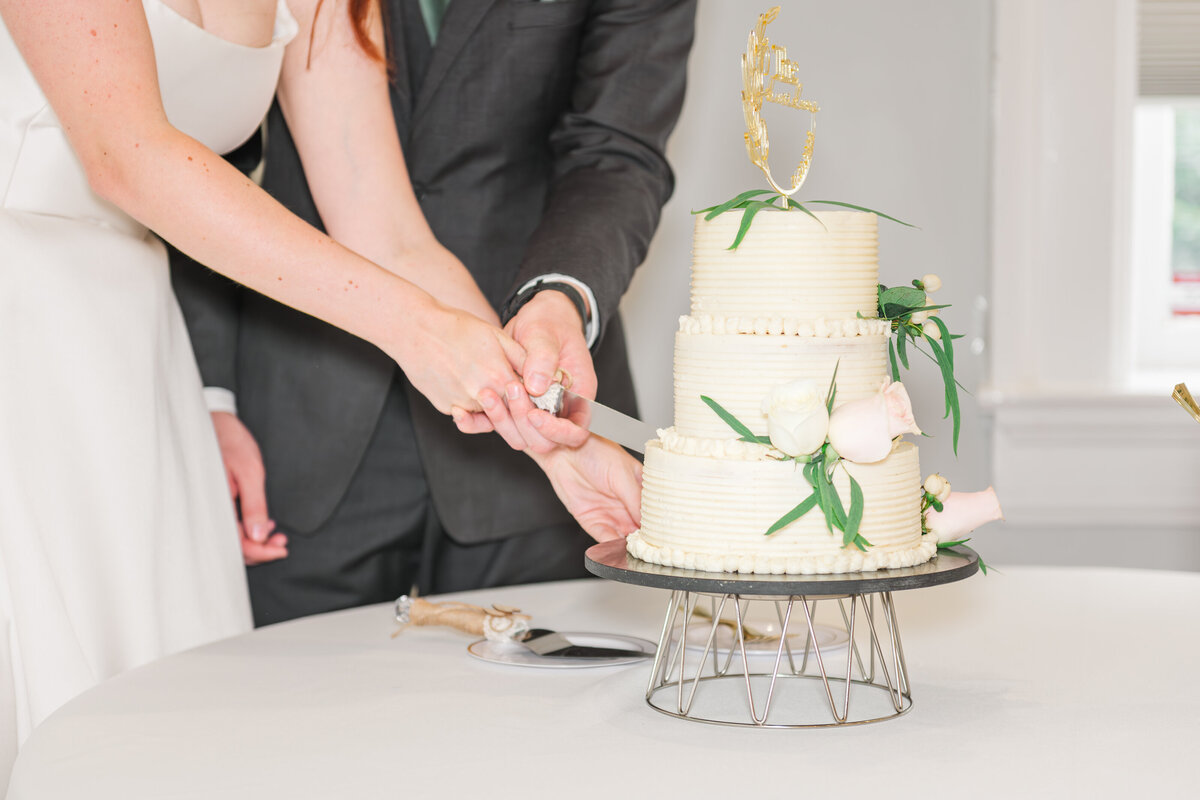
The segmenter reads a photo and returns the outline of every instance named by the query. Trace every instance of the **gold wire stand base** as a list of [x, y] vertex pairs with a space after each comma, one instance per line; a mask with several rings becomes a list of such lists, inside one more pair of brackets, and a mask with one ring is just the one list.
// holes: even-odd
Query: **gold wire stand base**
[[[839, 727], [886, 721], [908, 713], [913, 704], [895, 607], [891, 591], [837, 595], [746, 596], [737, 594], [713, 594], [675, 590], [670, 597], [646, 695], [647, 704], [662, 714], [703, 723], [739, 727], [799, 729]], [[746, 613], [753, 603], [773, 603], [781, 633], [775, 654], [747, 650]], [[818, 603], [835, 604], [848, 634], [842, 669], [835, 671], [830, 652], [823, 653], [813, 623]], [[696, 625], [708, 631], [701, 654], [688, 654], [688, 630]], [[716, 646], [717, 630], [725, 625], [732, 628], [734, 640], [726, 651]], [[791, 642], [801, 633], [805, 637], [803, 650]], [[708, 608], [697, 613], [698, 605], [706, 600]], [[755, 667], [769, 661], [770, 670]]]

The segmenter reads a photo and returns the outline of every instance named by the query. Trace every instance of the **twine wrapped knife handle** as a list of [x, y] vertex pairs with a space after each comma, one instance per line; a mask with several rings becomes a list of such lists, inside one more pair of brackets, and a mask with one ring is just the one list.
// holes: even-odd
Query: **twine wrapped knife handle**
[[508, 641], [519, 639], [529, 631], [529, 616], [520, 613], [520, 609], [494, 604], [491, 609], [460, 602], [449, 602], [437, 603], [405, 595], [396, 600], [396, 619], [403, 625], [426, 626], [430, 625], [448, 627], [493, 641]]

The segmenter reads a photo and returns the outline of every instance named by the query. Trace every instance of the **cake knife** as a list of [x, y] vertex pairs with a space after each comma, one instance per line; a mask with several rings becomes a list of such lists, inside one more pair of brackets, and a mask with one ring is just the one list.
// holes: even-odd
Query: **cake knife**
[[450, 627], [489, 640], [520, 645], [539, 658], [574, 660], [605, 660], [617, 658], [654, 658], [654, 651], [575, 644], [562, 633], [542, 628], [528, 628], [529, 616], [521, 614], [519, 609], [496, 605], [489, 609], [457, 601], [433, 602], [422, 598], [405, 595], [395, 600], [395, 618], [403, 627], [392, 634], [393, 638], [409, 625]]
[[657, 438], [657, 432], [654, 427], [642, 421], [564, 388], [561, 383], [552, 383], [547, 393], [531, 398], [535, 405], [558, 416], [570, 419], [591, 432], [644, 455], [647, 442]]

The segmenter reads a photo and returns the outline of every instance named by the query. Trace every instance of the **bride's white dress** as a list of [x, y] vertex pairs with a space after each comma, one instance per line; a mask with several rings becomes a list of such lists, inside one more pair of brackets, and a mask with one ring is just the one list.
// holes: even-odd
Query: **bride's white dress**
[[[60, 704], [107, 677], [167, 653], [247, 630], [252, 623], [230, 497], [189, 340], [171, 288], [165, 251], [143, 226], [92, 192], [55, 116], [0, 19], [0, 791], [4, 788], [17, 745]], [[261, 49], [230, 44], [198, 28], [156, 0], [143, 0], [155, 46], [163, 102], [172, 124], [220, 153], [234, 148], [255, 131], [269, 106], [278, 77], [284, 48], [297, 26], [280, 0], [273, 43]]]

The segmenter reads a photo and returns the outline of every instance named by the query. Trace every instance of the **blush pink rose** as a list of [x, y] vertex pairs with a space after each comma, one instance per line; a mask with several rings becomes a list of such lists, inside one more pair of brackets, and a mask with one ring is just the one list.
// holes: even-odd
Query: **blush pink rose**
[[938, 542], [956, 541], [987, 522], [1003, 519], [1003, 513], [994, 489], [990, 486], [987, 490], [976, 492], [951, 492], [943, 502], [943, 511], [939, 512], [930, 506], [925, 513], [925, 521], [930, 535], [935, 536]]
[[901, 382], [884, 383], [880, 391], [870, 397], [850, 402], [835, 408], [830, 418], [828, 437], [831, 445], [837, 453], [847, 460], [858, 463], [872, 463], [885, 459], [891, 450], [893, 439], [905, 433], [921, 433], [914, 420], [910, 400]]

